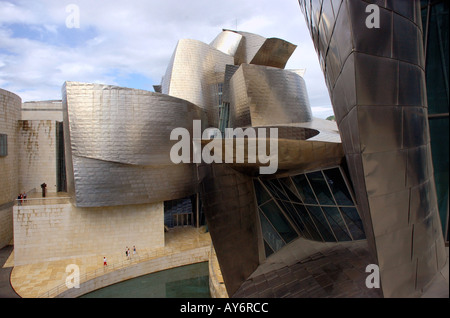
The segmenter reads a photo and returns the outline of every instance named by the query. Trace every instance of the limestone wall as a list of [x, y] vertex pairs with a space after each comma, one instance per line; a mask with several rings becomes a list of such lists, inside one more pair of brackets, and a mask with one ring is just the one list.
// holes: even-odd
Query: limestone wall
[[8, 152], [6, 156], [0, 156], [0, 248], [8, 244], [12, 238], [13, 234], [12, 230], [12, 205], [19, 194], [18, 181], [18, 173], [19, 167], [17, 162], [18, 121], [20, 118], [21, 98], [13, 93], [0, 89], [0, 134], [7, 135]]
[[19, 192], [27, 192], [35, 188], [37, 192], [41, 191], [40, 185], [45, 182], [47, 185], [47, 192], [56, 192], [56, 136], [56, 122], [52, 120], [21, 120], [19, 123], [19, 160], [20, 164], [19, 183]]
[[25, 206], [14, 206], [14, 262], [15, 266], [82, 256], [111, 254], [123, 251], [125, 247], [136, 245], [139, 249], [164, 247], [164, 234], [163, 221], [164, 207], [162, 202], [153, 204], [123, 206], [99, 208], [77, 208], [69, 203], [65, 204]]

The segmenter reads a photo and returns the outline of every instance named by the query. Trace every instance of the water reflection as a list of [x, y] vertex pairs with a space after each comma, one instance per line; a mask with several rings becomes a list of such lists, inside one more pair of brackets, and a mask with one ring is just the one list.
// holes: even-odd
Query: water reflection
[[209, 281], [208, 262], [204, 262], [195, 264], [179, 267], [142, 276], [135, 278], [109, 286], [103, 288], [81, 296], [80, 298], [210, 298], [209, 285]]

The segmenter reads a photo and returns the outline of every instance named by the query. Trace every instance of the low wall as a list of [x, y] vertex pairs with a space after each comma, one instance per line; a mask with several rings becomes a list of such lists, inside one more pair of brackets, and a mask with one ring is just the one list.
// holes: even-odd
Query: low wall
[[209, 261], [209, 283], [210, 293], [212, 298], [229, 298], [223, 279], [218, 261], [213, 245], [211, 243], [211, 249]]

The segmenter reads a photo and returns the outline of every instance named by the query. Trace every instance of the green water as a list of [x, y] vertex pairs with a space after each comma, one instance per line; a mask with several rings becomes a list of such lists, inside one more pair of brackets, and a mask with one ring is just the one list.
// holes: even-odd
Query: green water
[[162, 271], [134, 278], [129, 280], [105, 287], [82, 296], [79, 298], [210, 298], [209, 287], [209, 281], [208, 262], [203, 262]]

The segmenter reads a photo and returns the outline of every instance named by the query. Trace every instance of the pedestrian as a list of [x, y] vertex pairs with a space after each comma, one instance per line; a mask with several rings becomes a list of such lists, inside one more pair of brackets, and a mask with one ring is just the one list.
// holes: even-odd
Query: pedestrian
[[133, 246], [133, 256], [136, 255], [136, 248], [137, 247]]
[[23, 199], [22, 193], [20, 193], [17, 199], [18, 200], [18, 204], [19, 206], [22, 205], [22, 197]]
[[105, 256], [103, 259], [103, 265], [106, 266], [107, 266], [107, 260]]
[[127, 252], [128, 250], [128, 256], [130, 260], [131, 258], [131, 252], [129, 248], [128, 248]]
[[126, 255], [127, 260], [128, 258], [128, 247], [126, 247], [125, 253]]

